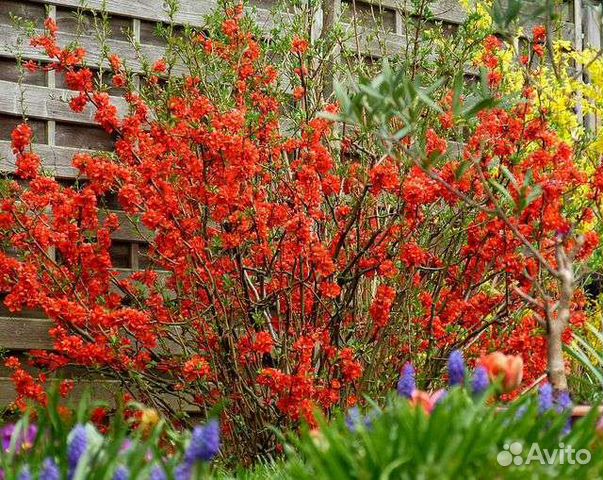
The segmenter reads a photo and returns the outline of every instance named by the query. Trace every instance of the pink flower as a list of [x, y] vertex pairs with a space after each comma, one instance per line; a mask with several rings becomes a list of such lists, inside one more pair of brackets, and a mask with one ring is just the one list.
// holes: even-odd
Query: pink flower
[[439, 401], [442, 399], [446, 392], [442, 389], [435, 392], [431, 393], [419, 390], [415, 390], [412, 394], [410, 401], [411, 405], [415, 407], [421, 407], [426, 414], [430, 414], [433, 410]]

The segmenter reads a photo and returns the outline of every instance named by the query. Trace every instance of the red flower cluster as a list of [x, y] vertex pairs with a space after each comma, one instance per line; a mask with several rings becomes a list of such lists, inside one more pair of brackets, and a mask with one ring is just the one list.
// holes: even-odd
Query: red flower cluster
[[46, 406], [47, 400], [47, 395], [44, 387], [46, 382], [46, 376], [42, 374], [35, 378], [29, 373], [23, 369], [18, 359], [14, 357], [10, 357], [5, 361], [5, 366], [13, 371], [11, 378], [15, 385], [18, 396], [15, 402], [16, 406], [22, 411], [26, 410], [28, 401], [34, 401]]

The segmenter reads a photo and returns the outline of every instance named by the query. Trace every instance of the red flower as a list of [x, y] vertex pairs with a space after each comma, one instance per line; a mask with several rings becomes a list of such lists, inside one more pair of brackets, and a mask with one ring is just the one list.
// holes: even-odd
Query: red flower
[[33, 136], [33, 132], [30, 126], [26, 123], [22, 123], [17, 126], [11, 133], [12, 146], [13, 152], [18, 153], [22, 153], [31, 143]]
[[538, 25], [533, 28], [533, 36], [534, 42], [541, 43], [545, 42], [547, 33], [546, 31], [546, 27], [542, 25]]
[[256, 353], [263, 354], [270, 354], [274, 348], [274, 340], [271, 334], [267, 332], [260, 332], [256, 334], [255, 341], [253, 345], [253, 349]]
[[51, 36], [55, 36], [58, 31], [58, 28], [56, 23], [54, 19], [53, 19], [49, 17], [45, 19], [44, 24], [45, 29], [46, 29]]
[[117, 55], [112, 53], [109, 57], [109, 61], [112, 69], [116, 72], [120, 71], [122, 69], [123, 65], [121, 58]]
[[422, 409], [425, 414], [430, 414], [433, 410], [437, 404], [438, 400], [441, 399], [445, 392], [444, 390], [439, 390], [431, 394], [420, 390], [415, 390], [412, 395], [410, 402], [413, 407]]
[[37, 154], [33, 153], [24, 153], [17, 156], [16, 166], [17, 166], [16, 174], [20, 177], [24, 179], [32, 179], [37, 177], [38, 175], [41, 164], [42, 163], [40, 158]]
[[23, 67], [30, 73], [34, 73], [38, 71], [39, 70], [39, 66], [35, 61], [29, 60], [23, 63]]
[[167, 69], [167, 65], [164, 59], [158, 59], [154, 64], [151, 70], [155, 73], [165, 73]]
[[426, 133], [426, 152], [428, 157], [434, 155], [443, 155], [447, 150], [447, 144], [446, 140], [438, 136], [433, 129], [428, 129]]
[[118, 74], [113, 76], [112, 81], [113, 86], [117, 88], [121, 88], [125, 86], [126, 86], [126, 80], [125, 76], [121, 74]]
[[320, 286], [320, 291], [322, 295], [328, 298], [337, 298], [341, 292], [341, 288], [337, 284], [330, 282], [322, 282]]
[[390, 313], [396, 294], [394, 289], [386, 285], [379, 285], [376, 296], [370, 308], [370, 314], [376, 327], [381, 328], [389, 323], [390, 317]]
[[347, 381], [352, 382], [358, 379], [362, 376], [363, 369], [360, 363], [354, 359], [354, 351], [350, 348], [344, 348], [340, 353], [341, 368], [343, 377]]
[[187, 382], [191, 382], [205, 379], [211, 374], [211, 370], [209, 365], [206, 359], [198, 355], [195, 355], [189, 360], [185, 362], [182, 369], [183, 377]]
[[309, 46], [309, 42], [305, 39], [298, 37], [294, 37], [292, 44], [292, 52], [299, 55], [303, 55], [308, 50]]
[[59, 390], [60, 396], [64, 398], [67, 398], [71, 392], [72, 392], [75, 386], [75, 382], [72, 380], [63, 380], [60, 385]]
[[534, 45], [533, 46], [533, 50], [536, 55], [540, 57], [543, 57], [544, 55], [544, 46], [541, 44], [536, 44]]
[[305, 89], [302, 87], [298, 87], [294, 90], [293, 94], [293, 98], [297, 101], [299, 101], [304, 98], [304, 97], [306, 93]]
[[68, 87], [72, 90], [83, 92], [90, 92], [93, 88], [93, 74], [91, 70], [87, 68], [85, 68], [75, 71], [70, 71], [65, 74], [65, 79]]

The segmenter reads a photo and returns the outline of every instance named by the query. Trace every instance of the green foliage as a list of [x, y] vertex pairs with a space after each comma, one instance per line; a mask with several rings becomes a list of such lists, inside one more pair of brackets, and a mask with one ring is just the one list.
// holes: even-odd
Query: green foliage
[[[161, 468], [172, 478], [181, 460], [191, 432], [174, 430], [161, 418], [150, 415], [154, 421], [147, 425], [141, 414], [144, 408], [140, 405], [128, 405], [127, 412], [120, 408], [111, 415], [111, 420], [95, 426], [91, 420], [98, 408], [107, 408], [104, 404], [90, 400], [86, 394], [77, 405], [62, 404], [57, 393], [53, 392], [49, 397], [49, 406], [34, 408], [15, 423], [15, 431], [25, 432], [31, 424], [37, 426], [37, 433], [28, 445], [17, 445], [18, 434], [13, 434], [13, 442], [9, 448], [0, 450], [0, 466], [5, 480], [17, 479], [26, 466], [34, 478], [38, 478], [46, 459], [52, 458], [58, 466], [63, 478], [67, 478], [69, 470], [69, 445], [72, 440], [74, 425], [84, 425], [87, 431], [88, 448], [73, 475], [73, 480], [111, 480], [119, 467], [127, 467], [131, 479], [147, 479], [154, 469]], [[197, 478], [206, 478], [210, 470], [208, 464], [197, 464]]]
[[[441, 107], [436, 100], [444, 82], [443, 78], [434, 82], [422, 77], [412, 78], [405, 69], [392, 65], [385, 59], [381, 72], [372, 79], [362, 78], [356, 83], [348, 87], [337, 83], [335, 90], [341, 109], [341, 116], [336, 118], [360, 127], [364, 132], [373, 132], [383, 141], [396, 142], [418, 131], [424, 130], [428, 122], [423, 121], [428, 114], [437, 115], [444, 113]], [[461, 77], [457, 76], [452, 87], [453, 94], [453, 109], [457, 123], [462, 125], [471, 123], [480, 111], [494, 107], [500, 100], [496, 99], [483, 82], [477, 91], [469, 94], [465, 90]], [[463, 104], [458, 100], [464, 96]]]
[[[319, 420], [319, 430], [304, 429], [301, 433], [291, 432], [283, 438], [288, 459], [266, 461], [251, 467], [230, 470], [220, 466], [198, 465], [191, 479], [245, 480], [282, 479], [340, 480], [355, 479], [417, 479], [421, 478], [462, 479], [596, 478], [603, 467], [602, 442], [596, 435], [597, 411], [577, 421], [567, 433], [568, 414], [558, 414], [553, 410], [541, 415], [535, 396], [525, 397], [503, 409], [488, 401], [489, 395], [472, 399], [465, 389], [453, 388], [429, 415], [405, 399], [391, 395], [383, 409], [371, 403], [368, 415], [351, 426], [350, 419], [341, 414], [331, 421]], [[38, 478], [44, 459], [53, 458], [60, 467], [64, 479], [68, 474], [68, 446], [72, 427], [78, 423], [86, 425], [90, 447], [84, 468], [78, 468], [73, 478], [111, 480], [119, 467], [127, 467], [131, 479], [148, 479], [152, 469], [161, 465], [169, 479], [182, 478], [175, 474], [189, 439], [189, 433], [171, 430], [161, 419], [150, 429], [136, 428], [119, 410], [102, 435], [90, 422], [93, 412], [100, 404], [85, 398], [71, 410], [60, 407], [57, 394], [51, 396], [48, 408], [39, 408], [16, 423], [18, 428], [25, 428], [35, 420], [38, 430], [34, 444], [16, 453], [13, 445], [10, 451], [0, 451], [0, 465], [7, 480], [17, 479], [27, 463], [34, 478]], [[514, 441], [523, 444], [523, 465], [501, 466], [497, 460], [498, 454]], [[567, 454], [561, 462], [559, 450], [570, 446], [575, 450], [587, 449], [593, 458], [587, 463], [570, 462]], [[537, 444], [542, 455], [557, 453], [556, 461], [542, 465], [536, 454], [527, 462], [532, 444]]]
[[[563, 435], [569, 417], [552, 411], [540, 416], [536, 399], [529, 396], [501, 411], [481, 401], [474, 403], [464, 390], [453, 390], [443, 402], [428, 416], [421, 409], [412, 407], [407, 400], [391, 397], [387, 406], [367, 428], [360, 426], [355, 433], [350, 431], [343, 417], [329, 424], [321, 422], [319, 435], [307, 430], [295, 444], [301, 452], [301, 461], [293, 461], [288, 468], [288, 475], [295, 479], [416, 479], [420, 478], [463, 479], [503, 478], [508, 479], [543, 478], [597, 478], [603, 467], [603, 456], [595, 435], [596, 411], [576, 422], [569, 434]], [[571, 445], [575, 450], [588, 449], [592, 455], [591, 461], [584, 465], [557, 462], [550, 465], [543, 465], [536, 461], [527, 462], [529, 450], [533, 443], [550, 452]], [[523, 465], [500, 466], [496, 456], [511, 442], [520, 442], [523, 446]]]
[[591, 324], [587, 324], [585, 334], [575, 334], [573, 343], [566, 347], [566, 351], [576, 360], [581, 368], [579, 374], [572, 379], [575, 386], [588, 401], [602, 401], [603, 377], [603, 332]]

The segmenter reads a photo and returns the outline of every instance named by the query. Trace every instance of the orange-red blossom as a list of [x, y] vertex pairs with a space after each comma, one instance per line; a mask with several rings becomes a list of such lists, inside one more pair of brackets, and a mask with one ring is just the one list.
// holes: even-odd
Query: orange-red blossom
[[520, 356], [514, 355], [506, 355], [501, 352], [493, 352], [481, 358], [480, 364], [486, 368], [491, 382], [500, 381], [504, 393], [508, 393], [516, 389], [521, 383], [523, 375], [523, 360]]

